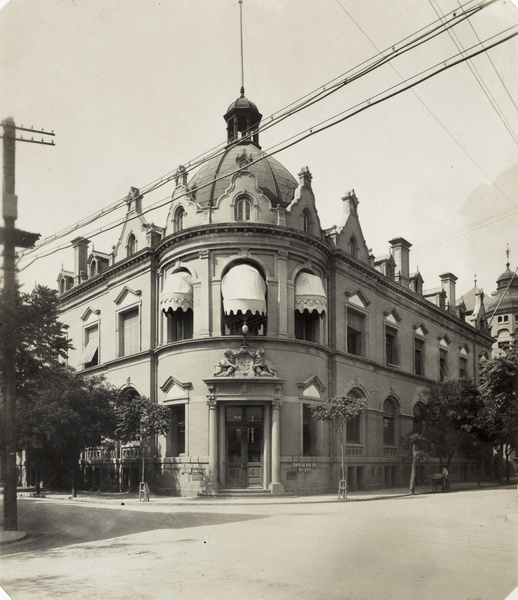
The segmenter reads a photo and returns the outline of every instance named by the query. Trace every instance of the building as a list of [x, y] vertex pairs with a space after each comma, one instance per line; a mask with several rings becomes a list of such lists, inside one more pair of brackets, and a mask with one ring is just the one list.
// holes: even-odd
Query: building
[[[162, 229], [145, 221], [140, 191], [132, 187], [127, 198], [127, 215], [112, 254], [89, 250], [89, 240], [74, 239], [74, 272], [61, 271], [58, 280], [62, 321], [67, 324], [76, 350], [70, 352], [69, 364], [88, 373], [103, 374], [124, 393], [145, 395], [170, 409], [171, 428], [168, 435], [157, 439], [146, 468], [152, 490], [165, 495], [192, 495], [239, 488], [304, 494], [335, 490], [340, 473], [339, 445], [325, 424], [311, 420], [310, 406], [338, 394], [365, 396], [369, 406], [348, 426], [346, 455], [350, 488], [374, 489], [406, 484], [410, 467], [400, 455], [400, 439], [412, 430], [421, 392], [430, 383], [450, 377], [478, 377], [479, 359], [490, 354], [492, 344], [482, 297], [475, 313], [456, 306], [455, 275], [444, 273], [436, 290], [424, 291], [421, 273], [410, 273], [410, 242], [399, 236], [391, 240], [388, 255], [376, 259], [368, 249], [359, 220], [358, 199], [353, 190], [341, 198], [342, 216], [334, 227], [323, 230], [317, 213], [310, 171], [304, 167], [295, 179], [277, 160], [261, 151], [259, 141], [260, 112], [242, 92], [225, 114], [228, 145], [223, 152], [207, 161], [189, 180], [185, 169], [179, 168], [167, 220]], [[135, 488], [140, 480], [138, 447], [130, 445], [107, 452], [92, 448], [84, 454], [85, 481], [97, 488]], [[453, 476], [469, 477], [467, 461], [453, 465]]]
[[488, 320], [492, 336], [495, 340], [493, 347], [493, 356], [498, 356], [508, 351], [510, 344], [518, 342], [518, 281], [517, 268], [514, 272], [510, 270], [509, 254], [509, 250], [507, 250], [507, 257], [506, 270], [497, 278], [497, 289], [492, 294], [487, 308]]

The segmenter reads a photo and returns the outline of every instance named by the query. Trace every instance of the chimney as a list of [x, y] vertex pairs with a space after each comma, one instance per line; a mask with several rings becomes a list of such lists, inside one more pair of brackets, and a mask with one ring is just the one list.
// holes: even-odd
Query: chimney
[[352, 214], [357, 216], [358, 214], [357, 209], [359, 202], [355, 193], [354, 189], [346, 193], [346, 195], [342, 198], [345, 216]]
[[392, 255], [396, 264], [395, 271], [395, 280], [408, 288], [410, 280], [409, 261], [409, 251], [412, 244], [400, 236], [399, 238], [395, 238], [389, 241], [390, 246], [391, 244]]
[[130, 192], [126, 197], [126, 201], [128, 208], [128, 213], [133, 212], [140, 214], [142, 211], [142, 200], [143, 196], [140, 194], [140, 190], [134, 187], [130, 187]]
[[74, 282], [76, 285], [87, 279], [87, 269], [88, 247], [90, 241], [83, 237], [79, 237], [72, 240], [72, 245], [74, 249]]
[[455, 312], [456, 305], [455, 288], [455, 283], [458, 278], [451, 273], [445, 273], [440, 276], [442, 287], [446, 294], [446, 309]]

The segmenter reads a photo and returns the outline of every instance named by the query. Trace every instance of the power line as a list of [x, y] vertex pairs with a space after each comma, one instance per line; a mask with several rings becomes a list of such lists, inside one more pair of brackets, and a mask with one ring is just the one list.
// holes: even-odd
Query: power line
[[[456, 55], [431, 67], [404, 81], [407, 85], [400, 88], [400, 84], [395, 85], [363, 102], [315, 125], [276, 145], [267, 153], [252, 161], [249, 166], [299, 143], [304, 140], [344, 121], [368, 109], [394, 97], [407, 90], [447, 70], [511, 39], [516, 36], [518, 31], [504, 37], [479, 50], [473, 50], [482, 44], [476, 44], [461, 54]], [[99, 235], [117, 227], [124, 222], [128, 222], [144, 214], [162, 207], [172, 200], [168, 197], [159, 201], [134, 217], [121, 219], [87, 235], [88, 238]], [[36, 256], [32, 262], [19, 271], [26, 269], [37, 260], [49, 256], [71, 245], [68, 243], [40, 256]], [[199, 189], [211, 185], [216, 181], [239, 173], [241, 169], [240, 168], [220, 176], [198, 188]], [[514, 26], [482, 42], [484, 44], [502, 34], [517, 28]], [[176, 199], [187, 196], [191, 193], [188, 191], [180, 195]], [[277, 148], [281, 143], [285, 143], [282, 147]], [[341, 115], [353, 110], [350, 114]], [[413, 83], [410, 79], [416, 79]], [[387, 92], [391, 92], [384, 96]]]
[[[514, 142], [518, 145], [518, 139], [505, 115], [499, 106], [498, 103], [488, 87], [485, 83], [481, 75], [475, 66], [476, 65], [471, 64], [471, 61], [467, 61], [467, 65], [483, 92], [511, 137]], [[463, 51], [463, 46], [459, 38], [456, 33], [452, 31], [448, 31], [448, 34], [459, 51]], [[434, 5], [433, 0], [428, 0], [431, 6], [439, 18], [442, 18]]]
[[[322, 100], [345, 86], [357, 80], [396, 58], [447, 31], [479, 11], [493, 4], [497, 0], [488, 0], [458, 15], [456, 11], [447, 14], [448, 22], [439, 19], [424, 27], [400, 41], [367, 60], [299, 99], [264, 120], [257, 130], [258, 133], [266, 130], [302, 110]], [[124, 197], [62, 230], [46, 238], [39, 243], [34, 250], [38, 249], [72, 233], [124, 206], [125, 201]], [[197, 168], [214, 157], [223, 154], [228, 144], [223, 143], [189, 161], [184, 165], [184, 169], [191, 170]], [[148, 194], [168, 183], [179, 175], [176, 169], [140, 188], [141, 195]]]
[[[460, 149], [479, 170], [498, 190], [513, 206], [517, 206], [514, 203], [496, 183], [492, 179], [472, 156], [468, 152], [460, 142], [456, 139], [452, 133], [440, 120], [415, 90], [411, 90], [414, 95], [428, 111], [435, 120]], [[338, 4], [356, 26], [377, 50], [379, 51], [378, 47], [372, 39], [351, 15], [342, 5], [339, 0], [335, 0]], [[402, 81], [405, 80], [392, 63], [390, 66]], [[461, 6], [459, 2], [459, 7], [463, 10], [469, 3]], [[481, 45], [483, 43], [477, 35], [477, 39]], [[452, 11], [445, 16], [448, 16], [456, 11]], [[468, 18], [468, 21], [473, 29], [471, 22]], [[490, 58], [489, 53], [486, 57]]]

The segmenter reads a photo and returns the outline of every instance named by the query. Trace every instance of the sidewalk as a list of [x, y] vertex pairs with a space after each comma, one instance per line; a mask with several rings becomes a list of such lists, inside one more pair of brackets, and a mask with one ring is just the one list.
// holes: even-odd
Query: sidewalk
[[[166, 507], [235, 506], [272, 505], [345, 502], [355, 502], [379, 500], [395, 498], [412, 497], [406, 487], [375, 490], [348, 492], [346, 501], [338, 498], [337, 493], [330, 494], [297, 496], [290, 493], [279, 495], [273, 495], [263, 492], [228, 495], [185, 497], [175, 497], [151, 495], [149, 502], [139, 502], [138, 493], [105, 493], [80, 491], [75, 498], [68, 494], [50, 491], [42, 493], [37, 499], [41, 501], [71, 501], [79, 503], [103, 504], [113, 506], [145, 506], [165, 509]], [[454, 483], [449, 493], [491, 489], [516, 489], [517, 482], [514, 477], [509, 484], [505, 483], [500, 485], [496, 482], [481, 482], [480, 486], [475, 482]], [[5, 531], [0, 527], [0, 544], [11, 543], [23, 538], [26, 534], [21, 531]], [[443, 492], [433, 492], [430, 485], [416, 487], [416, 496], [439, 494]], [[32, 489], [19, 490], [18, 498], [36, 498]]]

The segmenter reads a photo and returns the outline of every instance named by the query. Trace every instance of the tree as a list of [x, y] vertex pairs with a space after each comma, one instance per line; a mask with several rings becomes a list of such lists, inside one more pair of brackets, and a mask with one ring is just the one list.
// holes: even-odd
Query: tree
[[481, 406], [481, 399], [477, 388], [472, 380], [466, 379], [458, 379], [438, 383], [426, 390], [422, 395], [422, 417], [423, 421], [422, 434], [429, 444], [429, 450], [431, 455], [439, 459], [441, 467], [446, 466], [449, 471], [452, 457], [467, 443], [468, 435], [477, 437], [480, 433], [478, 427], [479, 421], [478, 416]]
[[346, 427], [347, 423], [356, 417], [367, 406], [367, 399], [361, 397], [341, 395], [327, 399], [325, 402], [313, 405], [311, 408], [312, 412], [312, 417], [316, 420], [328, 422], [331, 427], [339, 437], [341, 449], [341, 480], [345, 482], [345, 490], [347, 490], [347, 477], [345, 468], [344, 449], [346, 442]]
[[410, 493], [415, 495], [415, 487], [416, 469], [419, 464], [428, 458], [428, 454], [429, 444], [427, 439], [420, 433], [413, 431], [402, 441], [403, 450], [403, 454], [412, 460], [411, 472], [409, 486]]
[[[483, 364], [480, 375], [481, 383], [479, 388], [482, 401], [482, 408], [480, 412], [480, 418], [481, 426], [494, 446], [500, 446], [500, 458], [502, 458], [505, 451], [507, 478], [509, 478], [509, 453], [518, 448], [518, 345], [514, 342], [506, 355], [500, 356], [487, 361]], [[500, 464], [498, 470], [499, 482], [502, 478]]]
[[116, 420], [115, 435], [121, 442], [139, 441], [142, 460], [142, 470], [141, 481], [145, 482], [145, 456], [154, 435], [164, 435], [169, 431], [170, 425], [168, 408], [162, 405], [157, 405], [148, 398], [137, 394], [119, 394], [115, 407]]
[[65, 366], [57, 366], [53, 369], [47, 371], [44, 378], [40, 377], [32, 381], [31, 391], [19, 397], [17, 404], [17, 422], [19, 445], [35, 451], [38, 457], [50, 461], [56, 471], [55, 475], [57, 483], [67, 480], [71, 483], [72, 495], [76, 495], [78, 471], [81, 453], [84, 448], [100, 445], [104, 437], [113, 436], [116, 424], [116, 417], [114, 407], [119, 393], [100, 377], [84, 376]]
[[[72, 348], [71, 341], [68, 337], [65, 325], [58, 320], [58, 314], [57, 291], [37, 284], [32, 293], [21, 293], [18, 289], [16, 297], [16, 320], [13, 330], [15, 336], [17, 395], [30, 393], [31, 387], [38, 379], [44, 378], [46, 373], [63, 363], [67, 356], [68, 351]], [[0, 326], [3, 321], [4, 305], [0, 301]], [[3, 364], [3, 355], [0, 359]]]

